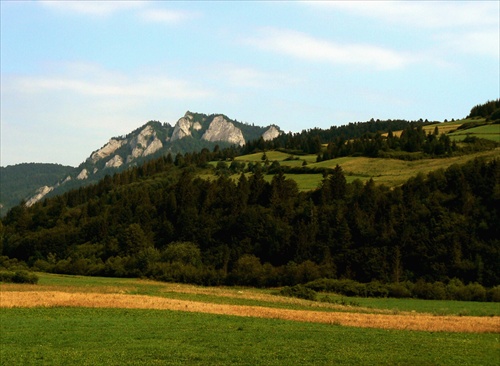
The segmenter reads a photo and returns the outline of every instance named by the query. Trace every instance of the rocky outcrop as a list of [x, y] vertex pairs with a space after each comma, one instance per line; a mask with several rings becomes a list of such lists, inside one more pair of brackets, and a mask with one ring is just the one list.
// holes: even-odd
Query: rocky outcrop
[[53, 190], [53, 187], [43, 186], [37, 190], [35, 195], [28, 200], [25, 205], [28, 207], [32, 206], [34, 204], [40, 200], [46, 195]]
[[[226, 142], [230, 144], [243, 146], [247, 139], [254, 139], [259, 137], [263, 129], [257, 126], [255, 131], [250, 125], [245, 128], [237, 122], [231, 120], [223, 115], [194, 113], [188, 111], [173, 127], [169, 124], [156, 121], [151, 121], [126, 136], [111, 138], [103, 147], [93, 152], [79, 168], [75, 168], [69, 175], [63, 176], [51, 187], [42, 187], [37, 191], [32, 191], [32, 196], [28, 201], [30, 206], [42, 198], [52, 190], [54, 195], [63, 191], [69, 181], [72, 181], [71, 187], [83, 186], [97, 181], [114, 168], [125, 168], [128, 164], [134, 165], [136, 159], [163, 154], [185, 153], [186, 146], [192, 145], [177, 141], [187, 137], [194, 139], [192, 146], [202, 147], [206, 146], [213, 147], [213, 143]], [[262, 135], [265, 141], [272, 140], [281, 133], [278, 126], [270, 126]], [[248, 134], [244, 135], [242, 129]]]
[[120, 140], [112, 138], [109, 141], [106, 145], [99, 150], [95, 152], [91, 155], [90, 160], [93, 162], [91, 163], [95, 163], [99, 160], [107, 157], [113, 154], [113, 153], [127, 142], [127, 140]]
[[[185, 116], [178, 120], [174, 128], [174, 130], [171, 137], [171, 141], [175, 141], [192, 135], [191, 133], [191, 129], [193, 125], [192, 119], [192, 115], [186, 114]], [[201, 124], [200, 126], [198, 122], [199, 128], [201, 128]]]
[[126, 162], [129, 163], [136, 158], [141, 156], [145, 156], [150, 155], [163, 148], [162, 142], [157, 138], [156, 133], [151, 125], [147, 125], [130, 143], [132, 150], [131, 155], [128, 156]]
[[264, 141], [268, 141], [272, 140], [280, 135], [280, 131], [274, 126], [272, 126], [262, 134]]
[[123, 160], [119, 155], [115, 155], [113, 158], [106, 162], [105, 167], [106, 168], [117, 168], [123, 165]]
[[203, 134], [202, 139], [208, 141], [214, 142], [219, 141], [226, 141], [232, 144], [240, 145], [241, 146], [245, 144], [245, 140], [241, 130], [239, 128], [235, 127], [233, 123], [226, 121], [223, 116], [218, 116], [213, 119], [207, 131]]
[[146, 156], [150, 155], [163, 148], [163, 145], [161, 141], [155, 136], [154, 140], [150, 143], [144, 151], [142, 155], [142, 156]]
[[88, 178], [88, 173], [87, 169], [84, 168], [78, 175], [76, 178], [78, 180], [84, 180]]

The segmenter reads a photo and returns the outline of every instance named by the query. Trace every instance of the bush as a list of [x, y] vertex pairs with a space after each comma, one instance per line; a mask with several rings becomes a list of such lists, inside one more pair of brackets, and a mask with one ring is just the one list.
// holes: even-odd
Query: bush
[[317, 295], [315, 291], [311, 289], [299, 284], [291, 287], [287, 286], [282, 289], [279, 293], [280, 295], [285, 296], [303, 299], [308, 300], [316, 301], [317, 297]]
[[10, 271], [0, 271], [0, 282], [18, 283], [37, 284], [39, 279], [37, 275], [33, 273], [23, 270], [14, 272]]
[[386, 297], [390, 294], [389, 293], [388, 287], [377, 281], [373, 281], [365, 285], [364, 294], [365, 297]]
[[443, 300], [446, 299], [446, 290], [445, 286], [442, 282], [428, 283], [422, 280], [418, 280], [413, 289], [413, 295], [418, 298], [423, 299]]
[[14, 275], [14, 272], [8, 271], [0, 271], [0, 282], [10, 283], [13, 282], [12, 279]]
[[20, 283], [37, 284], [39, 279], [39, 278], [35, 273], [24, 271], [16, 271], [12, 279], [12, 282], [16, 283]]
[[500, 302], [500, 286], [497, 286], [492, 288], [487, 291], [487, 301], [496, 302]]
[[412, 294], [411, 293], [411, 292], [407, 287], [400, 283], [395, 283], [387, 285], [388, 292], [388, 296], [390, 297], [397, 298], [410, 298]]

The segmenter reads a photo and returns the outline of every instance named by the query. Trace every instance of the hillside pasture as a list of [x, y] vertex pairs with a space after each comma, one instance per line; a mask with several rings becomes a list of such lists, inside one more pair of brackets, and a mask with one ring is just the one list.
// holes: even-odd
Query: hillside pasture
[[463, 130], [458, 130], [449, 134], [451, 139], [457, 141], [461, 141], [467, 137], [474, 137], [481, 138], [491, 140], [500, 143], [500, 124], [488, 124], [490, 125], [485, 125]]

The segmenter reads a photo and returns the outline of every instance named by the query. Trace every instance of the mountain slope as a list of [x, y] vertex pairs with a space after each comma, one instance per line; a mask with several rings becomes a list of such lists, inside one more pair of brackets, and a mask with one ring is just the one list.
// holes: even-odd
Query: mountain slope
[[[54, 196], [92, 183], [96, 183], [107, 175], [112, 175], [133, 166], [138, 166], [151, 159], [161, 156], [181, 154], [199, 151], [205, 148], [212, 150], [217, 147], [224, 148], [233, 145], [242, 146], [248, 141], [257, 139], [262, 136], [264, 140], [270, 140], [278, 136], [281, 132], [279, 127], [272, 125], [265, 127], [250, 125], [233, 120], [224, 115], [218, 114], [207, 115], [188, 111], [174, 126], [156, 121], [150, 121], [125, 136], [113, 137], [101, 148], [92, 152], [87, 160], [83, 162], [76, 168], [67, 167], [58, 170], [41, 181], [28, 175], [17, 175], [14, 183], [2, 184], [2, 216], [9, 209], [24, 199], [29, 206], [45, 197]], [[21, 190], [16, 190], [17, 185], [25, 187]]]
[[25, 163], [4, 167], [0, 167], [0, 216], [2, 216], [12, 207], [18, 204], [29, 196], [32, 196], [36, 191], [42, 187], [47, 187], [51, 186], [63, 176], [71, 173], [75, 168], [73, 167], [56, 164], [30, 163]]

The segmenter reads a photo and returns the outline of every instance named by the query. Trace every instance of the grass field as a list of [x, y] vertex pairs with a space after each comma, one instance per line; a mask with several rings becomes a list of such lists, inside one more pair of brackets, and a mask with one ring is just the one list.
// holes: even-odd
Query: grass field
[[[144, 280], [40, 274], [39, 285], [1, 284], [0, 314], [1, 365], [156, 365], [294, 365], [298, 364], [319, 365], [345, 364], [374, 365], [430, 365], [497, 365], [500, 357], [499, 337], [500, 329], [498, 304], [465, 302], [381, 299], [355, 299], [361, 306], [349, 307], [277, 296], [274, 289], [203, 287]], [[446, 322], [454, 327], [466, 322], [492, 324], [494, 331], [476, 332], [472, 330], [447, 332], [439, 329]], [[354, 326], [341, 326], [348, 317], [362, 319], [368, 316], [372, 323], [384, 318], [383, 323]], [[439, 327], [431, 331], [403, 330], [412, 328], [422, 318]], [[400, 329], [383, 329], [390, 318], [395, 318]], [[31, 297], [26, 304], [21, 301], [9, 308], [12, 294], [21, 299]], [[324, 323], [317, 320], [323, 317], [337, 319]], [[480, 315], [479, 317], [463, 316], [449, 317], [458, 313], [464, 315]], [[223, 312], [207, 314], [210, 309]], [[162, 303], [176, 306], [163, 307]], [[44, 306], [35, 306], [40, 301]]]
[[497, 334], [434, 333], [352, 328], [325, 324], [303, 323], [279, 320], [153, 310], [66, 308], [25, 308], [1, 309], [2, 345], [0, 353], [2, 365], [257, 365], [399, 365], [496, 365], [500, 355]]
[[[343, 157], [316, 163], [316, 155], [296, 156], [300, 160], [285, 160], [291, 156], [285, 153], [274, 151], [265, 152], [270, 161], [277, 161], [284, 166], [301, 166], [304, 160], [308, 162], [307, 168], [333, 168], [337, 165], [341, 166], [348, 182], [358, 179], [363, 182], [372, 179], [377, 183], [393, 187], [401, 184], [420, 173], [427, 174], [431, 171], [439, 169], [446, 169], [453, 164], [462, 164], [479, 157], [491, 159], [500, 157], [500, 147], [496, 149], [467, 155], [444, 158], [422, 159], [410, 161], [395, 159], [359, 157]], [[305, 191], [316, 189], [320, 184], [323, 178], [322, 174], [287, 174], [286, 176], [296, 181], [300, 190]], [[500, 129], [499, 125], [489, 125], [456, 132], [464, 135], [451, 135], [458, 139], [465, 138], [466, 131], [483, 131], [483, 138], [487, 132], [494, 136], [495, 128]], [[262, 162], [262, 152], [238, 157], [234, 159], [243, 162]], [[462, 121], [439, 124], [439, 128], [454, 129], [461, 125]], [[497, 131], [497, 137], [492, 137], [500, 142], [500, 135]], [[266, 178], [269, 182], [272, 178], [272, 174]], [[206, 174], [203, 179], [211, 179]], [[233, 179], [238, 179], [239, 175], [235, 175]]]
[[453, 140], [460, 141], [464, 139], [468, 136], [473, 136], [490, 140], [500, 143], [500, 124], [491, 124], [489, 125], [480, 126], [464, 130], [460, 130], [450, 133], [449, 135]]

